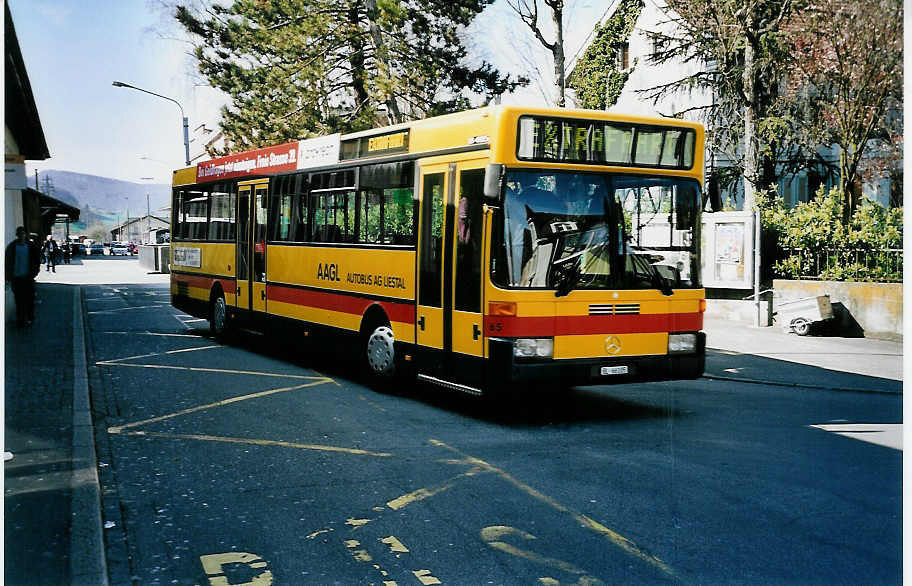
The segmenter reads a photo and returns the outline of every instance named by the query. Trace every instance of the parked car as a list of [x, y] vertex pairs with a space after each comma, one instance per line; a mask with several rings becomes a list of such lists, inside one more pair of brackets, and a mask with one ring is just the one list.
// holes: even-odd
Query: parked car
[[116, 241], [111, 243], [110, 248], [110, 255], [125, 255], [129, 254], [128, 248], [126, 243]]
[[132, 242], [131, 242], [127, 244], [127, 248], [130, 255], [136, 255], [138, 252], [138, 246]]
[[92, 243], [89, 248], [89, 255], [96, 255], [94, 254], [104, 255], [104, 247], [102, 243]]

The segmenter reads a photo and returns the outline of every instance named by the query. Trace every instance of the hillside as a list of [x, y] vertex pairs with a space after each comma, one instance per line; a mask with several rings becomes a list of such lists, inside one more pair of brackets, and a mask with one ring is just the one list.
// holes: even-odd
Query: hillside
[[[168, 217], [170, 213], [160, 209], [170, 205], [170, 186], [165, 184], [154, 184], [136, 183], [92, 175], [60, 170], [47, 170], [38, 174], [39, 190], [82, 210], [79, 224], [90, 225], [97, 222], [115, 224], [119, 218], [122, 222], [128, 212], [131, 217], [144, 216], [147, 210], [147, 193], [152, 215]], [[46, 177], [50, 178], [51, 189], [47, 189]]]

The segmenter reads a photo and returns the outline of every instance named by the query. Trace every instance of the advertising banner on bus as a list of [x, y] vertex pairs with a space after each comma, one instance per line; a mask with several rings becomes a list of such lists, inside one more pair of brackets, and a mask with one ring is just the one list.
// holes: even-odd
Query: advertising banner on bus
[[293, 142], [226, 156], [199, 163], [197, 167], [197, 180], [201, 182], [223, 179], [274, 173], [297, 170], [298, 166], [298, 154], [299, 142]]

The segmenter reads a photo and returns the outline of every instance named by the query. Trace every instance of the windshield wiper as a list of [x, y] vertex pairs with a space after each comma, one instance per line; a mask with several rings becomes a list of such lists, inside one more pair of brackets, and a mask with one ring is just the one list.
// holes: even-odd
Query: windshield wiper
[[654, 286], [659, 289], [662, 294], [668, 296], [672, 295], [673, 291], [671, 286], [658, 270], [646, 257], [633, 252], [631, 255], [635, 264], [639, 262], [641, 268], [645, 267], [645, 270]]

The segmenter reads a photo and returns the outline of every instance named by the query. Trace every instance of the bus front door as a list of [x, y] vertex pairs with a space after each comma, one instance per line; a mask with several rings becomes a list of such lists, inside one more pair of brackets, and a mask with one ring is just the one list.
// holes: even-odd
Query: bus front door
[[426, 166], [421, 169], [421, 204], [419, 230], [419, 275], [416, 326], [416, 341], [428, 358], [421, 361], [420, 372], [440, 380], [476, 389], [481, 387], [483, 380], [482, 374], [483, 336], [481, 271], [484, 162], [476, 163], [466, 162]]

